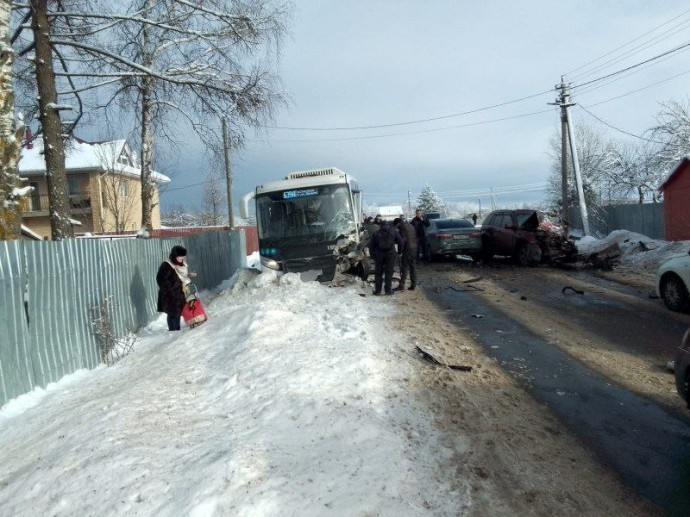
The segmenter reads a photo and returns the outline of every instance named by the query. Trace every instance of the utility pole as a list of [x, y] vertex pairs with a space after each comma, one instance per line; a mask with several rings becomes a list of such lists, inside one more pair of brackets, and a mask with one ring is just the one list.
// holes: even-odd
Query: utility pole
[[412, 214], [411, 201], [411, 194], [409, 189], [408, 192], [408, 211], [411, 215]]
[[226, 178], [228, 213], [228, 224], [231, 230], [234, 228], [233, 208], [232, 197], [232, 182], [231, 159], [231, 150], [228, 135], [227, 123], [226, 118], [222, 118], [222, 130], [224, 154]]
[[588, 213], [583, 189], [575, 138], [568, 108], [576, 104], [569, 101], [570, 95], [568, 91], [568, 87], [564, 82], [562, 76], [560, 85], [555, 86], [562, 91], [556, 103], [548, 103], [552, 105], [557, 105], [561, 107], [562, 142], [561, 157], [562, 206], [563, 210], [562, 215], [563, 220], [567, 220], [569, 207], [568, 199], [567, 154], [566, 141], [570, 143], [571, 158], [572, 158], [575, 182], [578, 194], [579, 207], [583, 226], [584, 235], [589, 235], [590, 231], [588, 217]]
[[478, 198], [478, 206], [479, 208], [478, 215], [481, 219], [482, 214], [481, 199], [482, 198]]

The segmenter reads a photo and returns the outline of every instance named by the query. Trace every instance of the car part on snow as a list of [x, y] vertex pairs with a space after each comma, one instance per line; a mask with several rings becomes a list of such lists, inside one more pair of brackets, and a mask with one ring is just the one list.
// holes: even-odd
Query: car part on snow
[[584, 291], [575, 289], [571, 286], [564, 286], [561, 293], [565, 295], [567, 291], [571, 291], [576, 294], [583, 295], [585, 294]]
[[417, 351], [423, 359], [435, 365], [442, 366], [455, 370], [462, 371], [471, 372], [473, 367], [468, 365], [453, 365], [442, 362], [435, 358], [432, 354], [427, 351], [423, 350], [420, 346], [416, 346]]

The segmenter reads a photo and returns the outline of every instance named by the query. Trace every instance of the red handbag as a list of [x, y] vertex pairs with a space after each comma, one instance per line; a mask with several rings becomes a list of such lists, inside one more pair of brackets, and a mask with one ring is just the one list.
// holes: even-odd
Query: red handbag
[[205, 322], [208, 318], [200, 299], [196, 298], [185, 304], [182, 313], [182, 317], [187, 325], [191, 328], [193, 328]]

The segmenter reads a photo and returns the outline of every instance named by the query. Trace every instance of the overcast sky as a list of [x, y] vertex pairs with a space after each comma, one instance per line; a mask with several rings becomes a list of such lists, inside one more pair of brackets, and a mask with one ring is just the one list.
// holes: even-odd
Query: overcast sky
[[[343, 130], [304, 130], [270, 129], [263, 135], [249, 134], [247, 146], [233, 156], [235, 200], [256, 185], [281, 178], [290, 171], [334, 166], [358, 178], [369, 204], [401, 204], [411, 192], [412, 204], [427, 183], [445, 200], [490, 203], [489, 190], [495, 188], [497, 203], [535, 202], [545, 197], [542, 189], [550, 175], [549, 138], [560, 128], [558, 108], [547, 105], [557, 97], [553, 89], [563, 75], [576, 86], [650, 59], [689, 41], [690, 13], [688, 3], [680, 0], [657, 2], [631, 0], [621, 1], [455, 1], [357, 0], [347, 1], [297, 0], [278, 68], [290, 104], [277, 113], [276, 127], [325, 128], [380, 126], [434, 118], [439, 120], [378, 128]], [[573, 89], [573, 99], [612, 126], [638, 135], [653, 125], [661, 101], [688, 99], [690, 88], [690, 47], [611, 78]], [[203, 149], [191, 142], [164, 172], [174, 178], [163, 198], [163, 209], [173, 203], [193, 204], [202, 197]], [[572, 108], [573, 123], [589, 123], [608, 136], [630, 141], [635, 139], [603, 125], [578, 107]], [[526, 97], [532, 98], [467, 115], [449, 116]], [[515, 195], [499, 194], [507, 190], [519, 190]], [[533, 115], [496, 121], [525, 114]]]

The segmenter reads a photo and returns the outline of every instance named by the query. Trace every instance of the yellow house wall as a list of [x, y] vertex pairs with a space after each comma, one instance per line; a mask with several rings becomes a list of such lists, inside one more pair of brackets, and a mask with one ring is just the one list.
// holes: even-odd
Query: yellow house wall
[[[68, 174], [68, 176], [78, 175], [80, 179], [79, 191], [88, 192], [91, 199], [91, 213], [74, 210], [71, 217], [82, 222], [82, 226], [74, 226], [75, 233], [95, 232], [102, 233], [115, 231], [115, 218], [112, 211], [108, 210], [107, 203], [101, 194], [103, 187], [103, 178], [99, 181], [102, 171], [93, 171], [86, 173], [78, 173]], [[139, 179], [130, 177], [119, 177], [128, 182], [128, 197], [131, 201], [131, 207], [127, 212], [126, 231], [137, 231], [141, 226], [141, 183]], [[22, 217], [22, 223], [35, 232], [45, 238], [50, 238], [51, 233], [49, 216], [44, 216]], [[152, 223], [153, 228], [160, 228], [161, 224], [159, 191], [156, 187], [153, 198]], [[45, 176], [28, 176], [28, 181], [37, 183], [39, 196], [47, 196], [48, 192]]]

